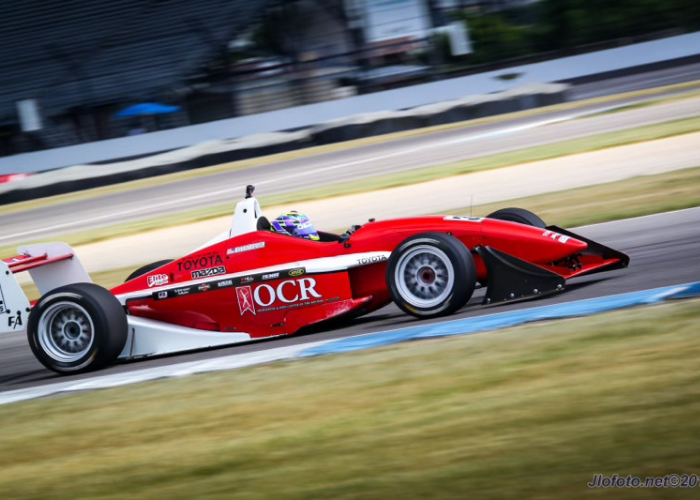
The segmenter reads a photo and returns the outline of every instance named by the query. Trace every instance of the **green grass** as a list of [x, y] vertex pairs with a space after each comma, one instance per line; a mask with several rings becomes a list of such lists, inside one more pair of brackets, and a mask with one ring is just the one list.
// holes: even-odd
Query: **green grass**
[[33, 401], [0, 407], [0, 489], [3, 498], [62, 499], [93, 498], [349, 499], [424, 498], [430, 499], [697, 498], [697, 490], [587, 489], [594, 474], [648, 476], [697, 473], [700, 469], [700, 363], [700, 301], [629, 310], [586, 318], [533, 325], [467, 337], [416, 342], [345, 355], [338, 355]]
[[[569, 155], [700, 131], [700, 117], [695, 117], [605, 134], [571, 140], [553, 144], [509, 152], [442, 165], [375, 177], [288, 193], [260, 198], [262, 207], [296, 202], [306, 200], [320, 199], [417, 183], [462, 174], [555, 158]], [[230, 203], [204, 208], [182, 213], [173, 214], [86, 231], [32, 241], [32, 243], [60, 240], [75, 246], [133, 233], [193, 222], [231, 214], [235, 205]], [[0, 246], [0, 256], [13, 255], [17, 245]]]
[[694, 117], [587, 137], [482, 157], [436, 166], [383, 175], [354, 181], [261, 198], [265, 205], [288, 203], [301, 200], [320, 199], [349, 194], [414, 184], [452, 176], [561, 157], [581, 153], [648, 141], [700, 131], [700, 117]]
[[[318, 146], [305, 149], [239, 161], [203, 168], [143, 179], [60, 195], [0, 206], [0, 214], [6, 214], [116, 193], [230, 171], [254, 167], [263, 167], [271, 163], [307, 157], [400, 139], [492, 123], [564, 110], [572, 110], [591, 105], [608, 103], [626, 98], [653, 96], [672, 91], [688, 90], [688, 92], [659, 99], [651, 99], [648, 105], [660, 104], [668, 101], [695, 97], [698, 93], [693, 91], [700, 84], [700, 80], [683, 83], [572, 102], [500, 115], [465, 121], [376, 136], [323, 146]], [[646, 103], [639, 103], [640, 107]]]
[[477, 206], [472, 209], [468, 206], [440, 212], [440, 214], [472, 214], [476, 216], [485, 216], [501, 208], [513, 206], [527, 209], [537, 214], [550, 224], [554, 224], [564, 227], [574, 227], [700, 206], [700, 168], [693, 168], [662, 174], [643, 176], [617, 182], [551, 193], [501, 202]]

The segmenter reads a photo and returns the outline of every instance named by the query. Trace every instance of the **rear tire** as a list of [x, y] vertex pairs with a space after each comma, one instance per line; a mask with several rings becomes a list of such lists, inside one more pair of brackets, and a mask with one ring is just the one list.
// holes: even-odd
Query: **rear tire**
[[37, 303], [30, 313], [27, 329], [28, 342], [35, 356], [45, 367], [62, 374], [73, 374], [94, 370], [110, 364], [116, 360], [126, 344], [128, 327], [125, 311], [115, 296], [105, 289], [92, 283], [76, 283], [55, 289], [43, 296]]
[[166, 259], [145, 265], [132, 272], [126, 279], [125, 282], [127, 282], [138, 277], [146, 274], [167, 264], [169, 264], [174, 261], [171, 259]]
[[386, 278], [389, 291], [393, 300], [403, 311], [416, 317], [425, 319], [452, 314], [467, 303], [473, 292], [476, 282], [476, 268], [470, 251], [458, 240], [452, 236], [439, 233], [423, 233], [406, 239], [392, 253], [388, 261]]
[[513, 208], [506, 208], [498, 210], [487, 216], [488, 218], [513, 222], [540, 228], [544, 229], [548, 226], [541, 218], [532, 212], [524, 209], [512, 207]]

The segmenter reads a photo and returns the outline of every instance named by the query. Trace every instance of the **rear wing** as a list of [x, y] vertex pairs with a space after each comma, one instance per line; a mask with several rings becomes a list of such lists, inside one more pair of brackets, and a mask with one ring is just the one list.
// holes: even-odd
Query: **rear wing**
[[85, 282], [92, 282], [72, 248], [68, 245], [63, 243], [49, 243], [23, 246], [18, 249], [19, 255], [0, 261], [0, 333], [25, 330], [26, 326], [26, 319], [30, 309], [30, 304], [15, 275], [27, 270], [42, 296], [56, 288], [72, 283]]

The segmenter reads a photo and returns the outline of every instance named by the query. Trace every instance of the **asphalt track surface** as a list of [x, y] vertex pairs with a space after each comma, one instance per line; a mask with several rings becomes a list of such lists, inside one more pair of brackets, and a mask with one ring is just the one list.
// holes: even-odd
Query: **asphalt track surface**
[[[485, 308], [479, 304], [484, 291], [477, 291], [467, 306], [449, 318], [420, 322], [404, 314], [393, 304], [371, 314], [328, 329], [315, 331], [289, 337], [211, 350], [119, 364], [101, 371], [97, 374], [123, 373], [153, 367], [256, 351], [321, 340], [336, 339], [360, 334], [440, 322], [448, 320], [540, 306], [691, 282], [700, 281], [700, 208], [687, 210], [579, 228], [576, 232], [629, 254], [632, 260], [629, 268], [570, 280], [565, 292], [537, 300]], [[35, 360], [29, 348], [24, 334], [14, 333], [0, 337], [0, 392], [91, 377], [92, 373], [63, 378], [47, 370]]]
[[[401, 139], [298, 159], [147, 187], [0, 216], [0, 246], [19, 244], [69, 233], [85, 231], [116, 224], [183, 212], [204, 207], [231, 203], [231, 208], [242, 197], [246, 184], [256, 184], [258, 197], [358, 180], [511, 151], [677, 119], [700, 115], [700, 99], [679, 102], [594, 116], [583, 119], [569, 119], [576, 115], [642, 101], [648, 98], [626, 98], [602, 105], [590, 105], [576, 110], [551, 112], [536, 116]], [[656, 81], [648, 74], [583, 85], [574, 88], [574, 97], [609, 94], [634, 88], [672, 83], [677, 79], [700, 77], [700, 64], [658, 73]]]

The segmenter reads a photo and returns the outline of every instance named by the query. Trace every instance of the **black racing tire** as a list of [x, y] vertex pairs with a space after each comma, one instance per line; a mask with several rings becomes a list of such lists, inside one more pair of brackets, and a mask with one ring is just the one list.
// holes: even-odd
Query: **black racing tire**
[[393, 251], [387, 263], [386, 280], [391, 297], [398, 307], [405, 312], [418, 318], [427, 319], [452, 314], [466, 304], [474, 291], [477, 276], [474, 260], [466, 246], [453, 236], [439, 233], [422, 233], [406, 239]]
[[541, 218], [532, 212], [524, 209], [512, 207], [513, 208], [506, 208], [495, 211], [486, 217], [488, 218], [513, 222], [540, 228], [544, 229], [548, 226]]
[[138, 277], [146, 274], [167, 264], [173, 263], [173, 259], [166, 259], [145, 265], [139, 268], [134, 271], [126, 278], [125, 282], [127, 282]]
[[61, 374], [74, 374], [95, 370], [113, 363], [122, 351], [127, 341], [128, 329], [126, 314], [118, 299], [106, 289], [91, 283], [77, 283], [57, 288], [47, 293], [39, 300], [30, 313], [27, 328], [27, 334], [30, 347], [37, 359], [46, 367]]

